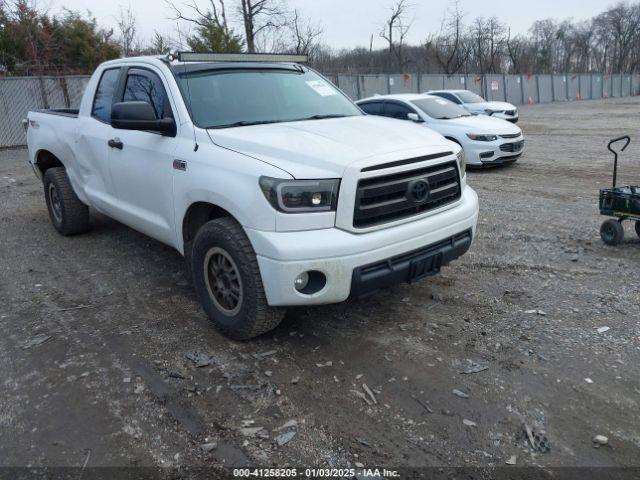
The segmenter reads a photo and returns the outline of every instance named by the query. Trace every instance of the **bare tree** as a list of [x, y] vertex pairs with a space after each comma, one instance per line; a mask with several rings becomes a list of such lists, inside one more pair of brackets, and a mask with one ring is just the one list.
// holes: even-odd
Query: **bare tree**
[[598, 25], [600, 29], [605, 31], [600, 35], [604, 38], [609, 37], [611, 48], [607, 49], [610, 56], [609, 64], [612, 72], [622, 72], [630, 68], [630, 60], [633, 49], [637, 50], [640, 36], [640, 4], [636, 3], [632, 4], [620, 2], [603, 13], [598, 17]]
[[594, 36], [593, 23], [592, 21], [584, 21], [574, 26], [573, 40], [575, 52], [575, 62], [572, 68], [579, 72], [589, 72], [592, 68], [593, 59], [591, 53], [592, 53]]
[[535, 62], [534, 67], [535, 71], [541, 73], [552, 73], [554, 69], [554, 58], [555, 44], [558, 33], [558, 27], [555, 21], [551, 19], [539, 20], [534, 22], [530, 30], [531, 40], [534, 47]]
[[435, 44], [435, 52], [438, 63], [447, 75], [451, 75], [459, 71], [464, 64], [464, 58], [462, 54], [463, 14], [460, 9], [458, 0], [455, 0], [450, 8], [445, 12], [445, 16], [443, 20], [440, 34], [431, 42]]
[[406, 60], [403, 54], [403, 49], [406, 36], [411, 28], [412, 20], [410, 22], [406, 17], [410, 7], [406, 0], [397, 0], [395, 4], [391, 7], [391, 13], [389, 17], [385, 22], [385, 26], [380, 33], [380, 37], [386, 40], [388, 44], [389, 64], [392, 65], [394, 56], [401, 71], [404, 71], [406, 66]]
[[520, 73], [524, 73], [527, 67], [526, 57], [526, 53], [529, 47], [527, 39], [521, 36], [511, 37], [511, 30], [509, 27], [507, 35], [506, 45], [509, 62], [509, 71], [516, 74]]
[[252, 53], [257, 51], [257, 40], [259, 35], [269, 30], [280, 28], [286, 25], [286, 9], [280, 0], [240, 0], [240, 12], [245, 32], [245, 39], [248, 52]]
[[296, 8], [292, 13], [289, 23], [289, 27], [293, 41], [293, 46], [292, 50], [297, 54], [301, 54], [308, 55], [312, 57], [316, 49], [320, 44], [320, 39], [323, 35], [324, 31], [321, 25], [312, 23], [310, 19], [301, 18], [299, 12]]
[[163, 35], [157, 31], [154, 31], [153, 37], [149, 46], [145, 52], [151, 55], [161, 55], [170, 53], [172, 47], [173, 41], [169, 38]]
[[224, 0], [208, 0], [208, 4], [209, 8], [205, 10], [199, 7], [195, 0], [189, 3], [183, 5], [192, 14], [184, 13], [184, 8], [179, 8], [176, 4], [169, 0], [164, 1], [174, 13], [172, 20], [181, 20], [189, 22], [203, 28], [209, 28], [212, 24], [219, 28], [226, 36], [231, 37], [232, 33], [227, 20], [226, 10]]
[[189, 3], [184, 4], [184, 8], [178, 6], [170, 0], [165, 0], [166, 4], [172, 9], [173, 13], [172, 19], [185, 21], [195, 26], [196, 35], [187, 35], [178, 28], [178, 32], [181, 44], [186, 43], [192, 50], [197, 51], [236, 52], [242, 49], [242, 40], [229, 25], [226, 11], [225, 0], [208, 0], [208, 8], [203, 9], [193, 0]]
[[115, 19], [120, 33], [118, 40], [123, 56], [126, 57], [131, 56], [139, 45], [138, 46], [137, 33], [137, 20], [129, 5], [125, 10], [121, 6], [119, 16]]
[[488, 19], [487, 24], [488, 58], [487, 71], [490, 73], [499, 73], [502, 69], [502, 61], [506, 40], [506, 27], [497, 17], [493, 16]]

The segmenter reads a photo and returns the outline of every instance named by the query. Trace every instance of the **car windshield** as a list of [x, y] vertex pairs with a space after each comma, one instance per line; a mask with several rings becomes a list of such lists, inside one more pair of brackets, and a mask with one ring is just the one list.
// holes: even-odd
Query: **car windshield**
[[482, 103], [486, 101], [480, 96], [470, 91], [465, 90], [456, 92], [456, 94], [462, 102], [467, 104], [478, 103]]
[[461, 107], [448, 100], [437, 97], [431, 97], [422, 99], [412, 100], [411, 103], [424, 112], [431, 118], [440, 119], [450, 119], [469, 116], [472, 115]]
[[267, 69], [240, 69], [236, 70], [206, 70], [177, 75], [182, 93], [196, 125], [202, 128], [222, 128], [253, 125], [362, 115], [361, 111], [330, 83], [315, 73], [307, 70]]

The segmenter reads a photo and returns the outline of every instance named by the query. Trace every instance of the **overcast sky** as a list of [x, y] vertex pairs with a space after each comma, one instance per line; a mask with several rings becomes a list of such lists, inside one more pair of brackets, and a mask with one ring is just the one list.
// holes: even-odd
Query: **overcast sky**
[[[296, 8], [324, 27], [324, 43], [337, 48], [368, 45], [370, 36], [374, 34], [375, 46], [381, 47], [384, 42], [377, 35], [394, 0], [288, 0], [289, 7]], [[525, 32], [534, 20], [551, 17], [558, 19], [573, 18], [577, 20], [587, 19], [599, 13], [614, 2], [605, 0], [460, 0], [461, 7], [466, 14], [467, 21], [477, 16], [497, 16], [516, 32]], [[90, 10], [102, 26], [115, 26], [115, 19], [121, 7], [130, 7], [137, 17], [139, 31], [143, 38], [151, 38], [155, 30], [168, 35], [175, 34], [175, 22], [168, 19], [171, 13], [162, 0], [48, 0], [51, 12], [57, 12], [64, 6], [71, 9], [83, 11]], [[415, 19], [408, 38], [410, 43], [418, 44], [424, 40], [430, 32], [438, 32], [443, 14], [452, 0], [412, 0], [412, 14]], [[202, 6], [208, 5], [209, 0], [195, 0]], [[238, 3], [237, 0], [227, 0], [227, 4]]]

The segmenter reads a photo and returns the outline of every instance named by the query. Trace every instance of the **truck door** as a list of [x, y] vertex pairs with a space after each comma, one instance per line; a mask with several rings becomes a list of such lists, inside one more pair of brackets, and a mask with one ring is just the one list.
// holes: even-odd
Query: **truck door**
[[[123, 222], [146, 234], [171, 245], [175, 245], [176, 239], [173, 229], [173, 155], [177, 147], [176, 139], [153, 132], [113, 129], [113, 138], [109, 138], [110, 152], [110, 168], [119, 203], [118, 219]], [[167, 92], [160, 75], [148, 68], [129, 68], [121, 88], [120, 101], [144, 101], [150, 103], [158, 118], [173, 117], [173, 112]]]
[[107, 139], [112, 137], [114, 130], [110, 124], [112, 106], [119, 82], [121, 71], [121, 67], [105, 69], [101, 74], [91, 106], [90, 116], [79, 116], [77, 136], [79, 149], [77, 157], [79, 174], [83, 180], [85, 192], [94, 207], [106, 214], [113, 215], [117, 210], [117, 197], [111, 177], [109, 162], [110, 150], [107, 144]]

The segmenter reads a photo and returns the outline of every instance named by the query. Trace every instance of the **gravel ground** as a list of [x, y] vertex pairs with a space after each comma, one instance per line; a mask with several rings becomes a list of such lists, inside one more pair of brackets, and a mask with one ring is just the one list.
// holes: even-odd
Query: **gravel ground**
[[[40, 183], [27, 166], [25, 150], [0, 151], [0, 369], [3, 373], [0, 400], [0, 466], [114, 466], [213, 467], [224, 465], [345, 467], [349, 466], [474, 467], [503, 466], [514, 455], [517, 466], [640, 466], [640, 242], [629, 224], [624, 244], [607, 248], [599, 239], [598, 189], [610, 184], [612, 161], [604, 145], [607, 138], [636, 131], [639, 117], [639, 98], [523, 107], [520, 120], [529, 145], [525, 156], [514, 166], [469, 173], [469, 182], [478, 192], [482, 203], [478, 234], [470, 252], [431, 280], [388, 290], [371, 299], [324, 307], [291, 309], [279, 329], [252, 342], [238, 343], [227, 340], [210, 327], [185, 276], [182, 258], [175, 251], [97, 213], [91, 233], [64, 239], [49, 224]], [[640, 184], [640, 137], [636, 137], [621, 165], [622, 181]], [[550, 452], [536, 452], [529, 446], [524, 425], [549, 438]], [[595, 435], [608, 436], [608, 445], [597, 447]], [[203, 367], [186, 357], [195, 352]]]

